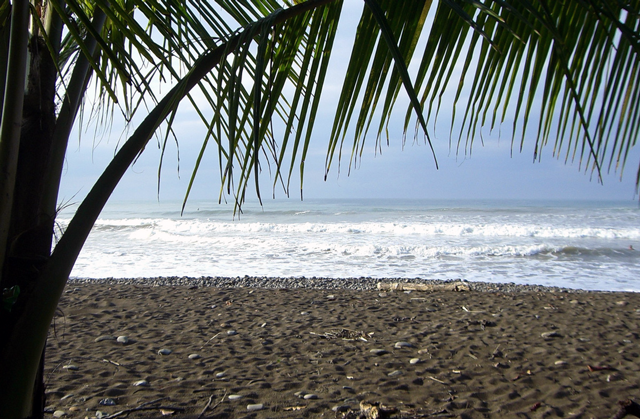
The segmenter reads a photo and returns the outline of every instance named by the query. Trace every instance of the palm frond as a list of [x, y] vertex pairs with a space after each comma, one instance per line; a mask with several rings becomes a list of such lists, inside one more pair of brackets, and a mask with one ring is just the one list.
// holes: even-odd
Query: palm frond
[[[568, 161], [577, 160], [585, 170], [622, 170], [640, 129], [639, 0], [563, 0], [552, 4], [542, 0], [507, 1], [503, 0], [440, 0], [431, 21], [427, 18], [432, 1], [367, 0], [361, 15], [328, 146], [325, 177], [342, 155], [350, 128], [354, 130], [350, 151], [350, 166], [361, 158], [367, 136], [374, 126], [376, 147], [380, 148], [400, 95], [405, 90], [410, 103], [404, 118], [404, 137], [414, 120], [416, 136], [420, 131], [430, 141], [426, 122], [436, 122], [447, 87], [456, 85], [451, 130], [458, 152], [471, 153], [474, 141], [485, 126], [491, 130], [512, 120], [512, 147], [521, 150], [532, 129], [536, 159], [545, 145], [553, 144], [553, 154]], [[241, 32], [242, 41], [226, 52], [231, 56], [197, 83], [204, 102], [188, 97], [208, 130], [188, 186], [187, 198], [206, 149], [215, 143], [220, 161], [220, 173], [225, 189], [220, 193], [233, 195], [240, 203], [252, 178], [258, 189], [261, 163], [273, 162], [273, 187], [282, 184], [287, 195], [296, 166], [304, 184], [304, 165], [343, 2], [334, 0], [300, 2], [308, 11], [276, 24], [268, 21], [291, 7], [288, 3], [270, 0], [204, 2], [200, 0], [178, 1], [97, 0], [92, 9], [72, 0], [64, 19], [70, 29], [61, 55], [62, 75], [84, 49], [82, 42], [91, 30], [87, 23], [96, 8], [106, 11], [108, 18], [99, 43], [102, 53], [91, 64], [97, 74], [100, 110], [112, 110], [118, 105], [127, 119], [157, 102], [155, 86], [178, 80], [204, 54]], [[282, 120], [282, 134], [272, 132], [272, 119]], [[426, 33], [424, 50], [417, 48]], [[459, 79], [453, 79], [457, 68], [462, 69]], [[406, 69], [417, 63], [414, 75]], [[172, 118], [165, 129], [171, 131]]]
[[[513, 138], [520, 137], [519, 145], [521, 149], [534, 115], [537, 120], [537, 133], [535, 137], [534, 158], [539, 158], [542, 147], [552, 142], [554, 155], [569, 161], [577, 160], [586, 169], [599, 174], [601, 169], [622, 171], [630, 148], [637, 139], [638, 98], [640, 94], [639, 71], [640, 62], [638, 1], [621, 3], [615, 0], [589, 1], [569, 0], [548, 4], [544, 1], [507, 2], [503, 1], [483, 1], [483, 8], [474, 13], [471, 6], [462, 1], [455, 2], [482, 28], [484, 39], [474, 31], [446, 31], [445, 24], [457, 28], [466, 24], [466, 19], [448, 5], [441, 4], [436, 14], [416, 83], [422, 90], [422, 104], [428, 102], [429, 109], [436, 107], [446, 85], [439, 80], [448, 80], [458, 60], [443, 60], [439, 57], [452, 56], [469, 45], [456, 99], [456, 103], [467, 84], [471, 86], [459, 131], [458, 146], [470, 153], [474, 137], [487, 122], [493, 130], [497, 120], [501, 123], [513, 117]], [[434, 51], [438, 51], [438, 59], [431, 60]]]

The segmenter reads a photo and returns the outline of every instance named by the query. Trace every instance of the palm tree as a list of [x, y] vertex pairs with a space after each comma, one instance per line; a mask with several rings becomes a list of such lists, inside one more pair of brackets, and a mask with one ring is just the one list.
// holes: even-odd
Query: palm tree
[[[252, 176], [259, 176], [260, 160], [272, 162], [274, 187], [280, 183], [287, 191], [296, 166], [301, 176], [342, 8], [340, 0], [277, 1], [131, 0], [4, 0], [0, 8], [0, 91], [2, 95], [0, 137], [0, 282], [2, 293], [0, 319], [0, 417], [9, 419], [42, 416], [42, 351], [56, 306], [76, 259], [94, 223], [120, 178], [158, 130], [162, 149], [173, 134], [171, 127], [180, 102], [191, 101], [208, 130], [191, 179], [191, 186], [205, 149], [212, 144], [220, 155], [221, 194], [231, 195], [240, 206]], [[326, 170], [350, 147], [351, 161], [361, 156], [363, 143], [373, 125], [373, 136], [381, 143], [393, 109], [402, 90], [411, 100], [404, 119], [405, 134], [412, 126], [431, 144], [426, 122], [437, 115], [444, 87], [458, 82], [456, 101], [463, 100], [463, 85], [471, 85], [461, 119], [457, 147], [469, 148], [480, 126], [501, 124], [508, 115], [514, 119], [513, 147], [521, 145], [531, 117], [537, 126], [536, 151], [552, 141], [555, 154], [568, 160], [578, 159], [584, 170], [598, 175], [605, 170], [622, 171], [640, 130], [640, 0], [494, 1], [441, 0], [437, 2], [431, 25], [426, 25], [432, 1], [365, 0], [327, 151]], [[141, 112], [148, 112], [96, 183], [52, 250], [58, 190], [69, 135], [78, 114], [105, 124], [118, 112], [128, 121]], [[271, 119], [282, 119], [283, 132], [272, 131]], [[428, 36], [425, 49], [417, 52], [418, 41], [424, 32]], [[172, 87], [162, 98], [158, 97], [158, 84]], [[349, 128], [356, 130], [349, 147], [345, 144]], [[411, 77], [407, 67], [414, 61], [418, 70]], [[462, 70], [460, 77], [453, 77], [455, 67]], [[190, 94], [195, 88], [204, 101]], [[84, 100], [93, 93], [93, 105]]]

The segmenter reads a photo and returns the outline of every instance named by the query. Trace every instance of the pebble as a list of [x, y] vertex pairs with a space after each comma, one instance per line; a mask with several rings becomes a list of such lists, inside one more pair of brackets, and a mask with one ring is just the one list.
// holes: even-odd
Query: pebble
[[544, 339], [549, 338], [562, 337], [561, 334], [556, 331], [552, 331], [548, 332], [543, 332], [541, 335], [541, 337], [546, 338]]
[[567, 362], [562, 360], [558, 360], [557, 362], [556, 360], [554, 364], [557, 366], [563, 366], [567, 365]]
[[114, 399], [110, 398], [106, 398], [99, 401], [99, 404], [103, 406], [112, 406], [116, 405], [116, 403]]
[[413, 358], [411, 359], [410, 359], [409, 363], [413, 365], [416, 364], [420, 363], [421, 361], [421, 359], [419, 358]]
[[332, 407], [332, 409], [335, 412], [346, 412], [350, 410], [352, 408], [348, 405], [339, 405]]
[[189, 359], [194, 360], [200, 359], [202, 357], [198, 354], [193, 353], [195, 354], [190, 354], [188, 357]]
[[411, 343], [407, 342], [396, 342], [394, 346], [396, 349], [405, 348], [410, 348], [414, 346]]
[[99, 342], [109, 340], [116, 340], [116, 338], [115, 336], [107, 335], [102, 335], [95, 339], [95, 342]]
[[233, 401], [238, 400], [243, 398], [245, 396], [234, 394], [228, 396], [228, 400]]
[[380, 356], [388, 353], [389, 352], [383, 349], [371, 349], [370, 352], [371, 353], [375, 355], [376, 355]]
[[126, 336], [120, 336], [116, 339], [118, 343], [127, 344], [129, 342], [129, 338]]
[[144, 380], [140, 380], [133, 383], [133, 386], [149, 386], [149, 385], [148, 381]]
[[399, 376], [403, 374], [403, 372], [399, 370], [396, 370], [389, 373], [388, 374], [389, 377], [395, 377]]
[[66, 412], [61, 410], [56, 410], [53, 414], [53, 416], [57, 418], [61, 417], [66, 416]]
[[229, 330], [228, 332], [227, 330], [227, 335], [230, 336], [237, 335], [238, 333], [237, 331], [233, 330]]
[[313, 400], [318, 399], [318, 396], [315, 394], [307, 394], [302, 397], [306, 400]]
[[172, 353], [173, 352], [169, 349], [160, 349], [158, 352], [159, 355], [168, 355]]
[[336, 298], [335, 295], [329, 295], [328, 294], [327, 299], [332, 300], [334, 300]]
[[299, 398], [303, 398], [307, 393], [304, 391], [297, 391], [299, 392], [295, 392], [294, 395]]
[[[67, 281], [69, 285], [95, 284], [112, 285], [167, 286], [177, 286], [227, 288], [235, 288], [239, 287], [250, 288], [283, 289], [303, 289], [342, 290], [379, 290], [378, 283], [414, 283], [440, 285], [450, 284], [460, 280], [433, 280], [397, 278], [388, 278], [382, 279], [370, 277], [335, 278], [316, 278], [312, 280], [303, 280], [299, 277], [272, 277], [256, 276], [222, 277], [207, 277], [167, 276], [169, 277], [129, 278], [104, 278], [98, 279], [90, 278], [72, 278]], [[557, 287], [549, 287], [538, 285], [522, 285], [510, 283], [464, 282], [465, 286], [471, 291], [505, 292], [509, 293], [540, 292], [569, 293], [573, 295], [585, 293], [587, 291]]]
[[254, 411], [261, 410], [265, 407], [264, 406], [263, 404], [251, 404], [247, 405], [247, 411]]
[[226, 376], [226, 373], [225, 372], [221, 372], [216, 374], [216, 378], [222, 378]]
[[66, 365], [61, 368], [74, 371], [80, 370], [78, 369], [80, 368], [74, 365]]
[[618, 374], [619, 373], [615, 373], [607, 376], [606, 381], [609, 382], [619, 381], [623, 379], [622, 375]]
[[299, 314], [303, 315], [307, 315], [310, 313], [306, 311], [303, 311]]

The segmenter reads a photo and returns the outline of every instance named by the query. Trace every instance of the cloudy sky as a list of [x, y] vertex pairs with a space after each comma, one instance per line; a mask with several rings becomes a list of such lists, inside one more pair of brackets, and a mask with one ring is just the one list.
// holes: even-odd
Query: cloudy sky
[[[511, 152], [511, 121], [502, 126], [505, 132], [482, 130], [484, 146], [477, 140], [470, 154], [449, 149], [450, 108], [444, 108], [439, 117], [440, 124], [432, 134], [439, 166], [437, 171], [431, 153], [420, 137], [416, 142], [410, 140], [402, 147], [402, 123], [405, 106], [398, 106], [397, 118], [391, 125], [389, 147], [384, 146], [381, 154], [375, 150], [373, 136], [368, 140], [360, 165], [349, 172], [348, 147], [339, 172], [333, 167], [325, 183], [324, 178], [324, 160], [335, 103], [339, 94], [341, 75], [349, 56], [352, 36], [361, 10], [362, 2], [346, 1], [346, 18], [342, 20], [328, 80], [334, 81], [325, 87], [322, 107], [312, 141], [312, 146], [306, 164], [304, 187], [304, 198], [407, 198], [430, 199], [552, 199], [635, 200], [635, 180], [640, 154], [637, 147], [632, 152], [621, 182], [619, 173], [603, 174], [603, 185], [580, 169], [577, 162], [567, 164], [551, 155], [551, 147], [546, 148], [540, 161], [533, 162], [534, 133], [527, 133], [524, 150]], [[79, 136], [77, 130], [69, 146], [60, 199], [77, 203], [89, 190], [114, 153], [119, 141], [123, 140], [121, 126], [115, 123], [109, 135], [94, 136], [92, 127]], [[180, 157], [179, 170], [175, 144], [170, 146], [162, 172], [159, 200], [164, 201], [183, 199], [195, 160], [205, 134], [205, 129], [192, 110], [184, 106], [174, 127], [178, 136]], [[140, 159], [128, 172], [113, 196], [114, 200], [157, 200], [159, 151], [153, 139]], [[221, 190], [215, 149], [208, 149], [191, 198], [217, 200]], [[264, 164], [261, 181], [262, 196], [268, 200], [272, 195], [272, 177]], [[299, 175], [295, 170], [290, 199], [299, 199]], [[281, 188], [275, 189], [276, 198], [287, 199]], [[247, 199], [255, 199], [255, 193], [250, 193]]]

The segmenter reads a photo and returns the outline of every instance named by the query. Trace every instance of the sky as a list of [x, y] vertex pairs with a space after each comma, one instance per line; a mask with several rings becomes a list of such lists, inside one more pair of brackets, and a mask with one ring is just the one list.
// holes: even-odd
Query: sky
[[[451, 109], [445, 105], [438, 118], [439, 125], [430, 132], [439, 166], [437, 170], [429, 147], [424, 144], [422, 135], [414, 142], [410, 137], [403, 148], [401, 138], [406, 98], [402, 99], [391, 125], [389, 146], [382, 146], [382, 153], [375, 148], [375, 138], [370, 136], [358, 167], [349, 171], [348, 145], [338, 173], [335, 165], [324, 182], [324, 166], [327, 143], [343, 72], [349, 57], [353, 34], [363, 2], [347, 0], [339, 31], [321, 107], [306, 164], [303, 188], [305, 198], [398, 198], [421, 199], [525, 199], [634, 200], [636, 172], [640, 158], [639, 148], [632, 150], [622, 181], [619, 173], [604, 173], [602, 184], [579, 168], [578, 162], [566, 164], [552, 155], [551, 146], [544, 149], [540, 161], [533, 162], [534, 132], [527, 132], [523, 152], [511, 149], [510, 121], [505, 122], [502, 130], [482, 130], [484, 145], [476, 140], [471, 154], [450, 149], [448, 128], [450, 123]], [[179, 140], [179, 162], [176, 145], [170, 145], [165, 157], [158, 195], [158, 166], [161, 154], [153, 138], [141, 157], [127, 173], [114, 193], [111, 200], [174, 201], [184, 197], [195, 161], [206, 132], [193, 110], [186, 106], [181, 108], [174, 127]], [[122, 125], [116, 121], [109, 135], [94, 136], [93, 127], [76, 127], [68, 149], [60, 196], [60, 202], [79, 202], [89, 190], [123, 140]], [[218, 200], [220, 189], [217, 153], [213, 148], [206, 150], [203, 164], [198, 173], [190, 200]], [[282, 188], [272, 189], [273, 177], [264, 163], [259, 187], [266, 206], [274, 191], [276, 199], [288, 199]], [[300, 200], [299, 171], [295, 169], [289, 199]], [[256, 200], [256, 194], [251, 189], [246, 200]]]

